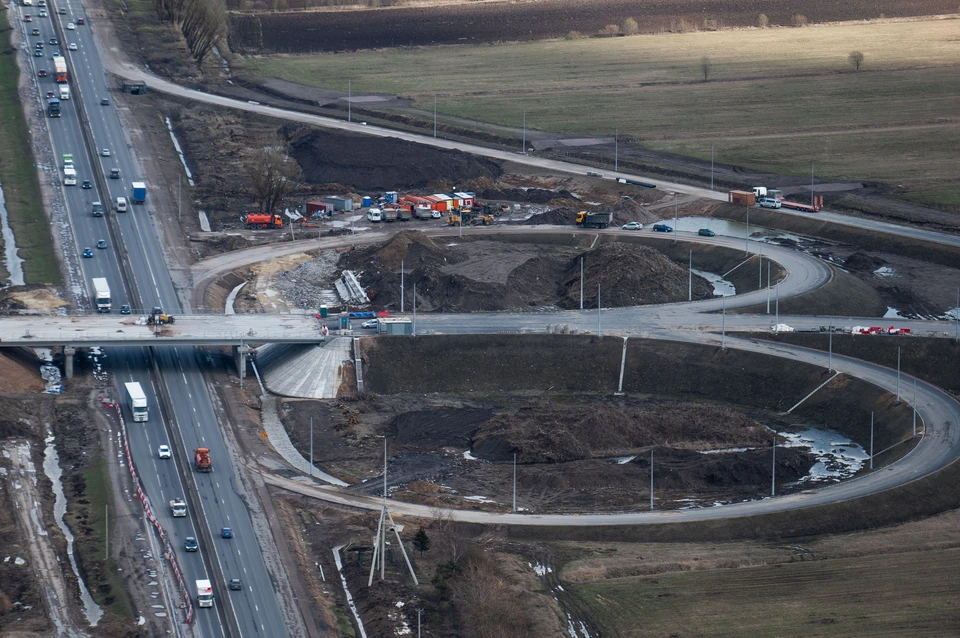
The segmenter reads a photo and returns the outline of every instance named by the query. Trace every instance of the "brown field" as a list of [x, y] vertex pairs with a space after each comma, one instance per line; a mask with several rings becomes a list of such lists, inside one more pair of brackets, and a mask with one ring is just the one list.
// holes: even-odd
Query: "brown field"
[[430, 45], [445, 45], [533, 40], [566, 36], [571, 30], [592, 36], [610, 25], [620, 25], [628, 16], [636, 19], [640, 33], [756, 26], [759, 13], [766, 13], [771, 26], [792, 26], [794, 14], [802, 14], [811, 23], [944, 14], [957, 12], [956, 0], [853, 0], [841, 3], [828, 0], [791, 0], [775, 3], [764, 0], [649, 0], [639, 3], [628, 0], [545, 0], [537, 2], [492, 2], [375, 10], [265, 13], [254, 15], [233, 15], [230, 20], [230, 47], [236, 53], [304, 52], [335, 51]]

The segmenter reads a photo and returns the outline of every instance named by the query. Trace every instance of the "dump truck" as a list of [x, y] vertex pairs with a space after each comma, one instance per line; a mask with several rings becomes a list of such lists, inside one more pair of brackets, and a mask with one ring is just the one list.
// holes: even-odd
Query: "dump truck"
[[173, 517], [185, 517], [187, 513], [186, 504], [181, 498], [177, 498], [169, 501], [169, 505]]
[[148, 419], [148, 407], [147, 398], [139, 382], [129, 382], [124, 384], [127, 395], [128, 403], [132, 416], [134, 422], [146, 422]]
[[255, 213], [246, 215], [243, 221], [248, 228], [264, 229], [267, 228], [283, 228], [283, 218], [278, 214]]
[[212, 585], [210, 581], [205, 579], [198, 579], [196, 582], [198, 607], [213, 607], [214, 599], [212, 589]]
[[132, 182], [132, 196], [131, 200], [133, 204], [142, 204], [145, 202], [146, 192], [146, 184], [143, 182]]
[[212, 465], [209, 454], [209, 448], [195, 448], [195, 458], [196, 470], [199, 472], [212, 472]]
[[392, 222], [397, 221], [397, 210], [392, 208], [388, 209], [384, 209], [382, 212], [382, 217], [384, 222]]
[[408, 208], [404, 207], [400, 208], [396, 211], [398, 221], [408, 221], [412, 219], [412, 213]]
[[611, 222], [613, 217], [613, 213], [589, 213], [586, 211], [581, 211], [577, 214], [576, 221], [576, 225], [586, 228], [593, 228], [604, 229], [608, 227]]

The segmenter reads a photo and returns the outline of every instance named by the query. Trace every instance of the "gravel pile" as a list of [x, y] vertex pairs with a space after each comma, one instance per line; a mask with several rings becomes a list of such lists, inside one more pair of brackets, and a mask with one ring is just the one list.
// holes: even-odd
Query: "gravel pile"
[[316, 309], [322, 304], [336, 303], [337, 299], [333, 283], [340, 275], [337, 265], [339, 254], [335, 251], [323, 251], [315, 258], [289, 270], [277, 272], [270, 286], [278, 291], [289, 303], [303, 309]]

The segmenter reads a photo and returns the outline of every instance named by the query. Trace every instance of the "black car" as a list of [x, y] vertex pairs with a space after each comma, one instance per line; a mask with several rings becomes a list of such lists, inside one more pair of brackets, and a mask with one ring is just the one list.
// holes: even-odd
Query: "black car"
[[83, 189], [88, 189], [92, 188], [92, 184], [91, 184], [90, 180], [83, 180], [82, 184], [81, 185]]
[[241, 579], [237, 578], [232, 578], [229, 582], [229, 589], [236, 591], [242, 589], [242, 583]]
[[39, 69], [38, 72], [38, 77], [47, 77], [47, 71], [44, 69]]
[[57, 38], [55, 37], [51, 37], [49, 40], [49, 44], [53, 45], [57, 45], [58, 43]]
[[120, 314], [123, 315], [127, 315], [131, 314], [131, 309], [129, 305], [127, 304], [122, 304], [120, 307]]

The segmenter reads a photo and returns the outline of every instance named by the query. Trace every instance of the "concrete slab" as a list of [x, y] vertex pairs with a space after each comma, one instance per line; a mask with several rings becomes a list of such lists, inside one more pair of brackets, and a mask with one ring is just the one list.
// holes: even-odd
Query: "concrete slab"
[[267, 389], [274, 393], [282, 396], [304, 398], [335, 398], [340, 379], [340, 369], [343, 361], [351, 358], [351, 339], [342, 337], [330, 337], [324, 346], [297, 344], [269, 344], [257, 349], [257, 364]]

